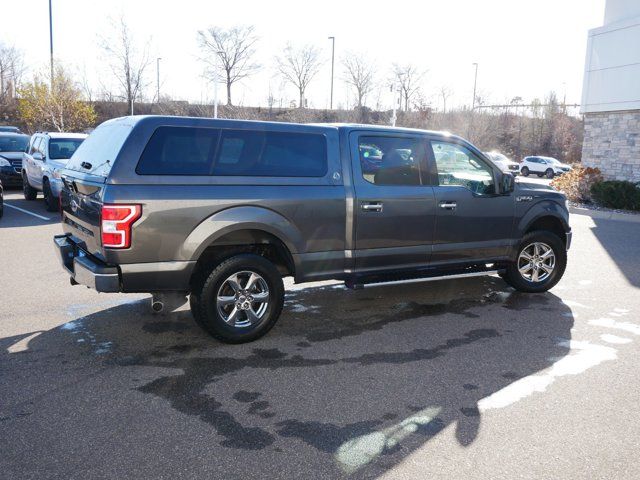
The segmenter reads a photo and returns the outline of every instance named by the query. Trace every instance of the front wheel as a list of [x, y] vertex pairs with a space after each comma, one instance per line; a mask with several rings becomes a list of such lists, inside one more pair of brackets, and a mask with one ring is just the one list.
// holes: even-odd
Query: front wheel
[[521, 174], [526, 177], [528, 177], [529, 173], [530, 173], [528, 167], [527, 168], [526, 166], [521, 169]]
[[31, 186], [28, 182], [26, 174], [23, 174], [23, 194], [25, 199], [29, 201], [35, 200], [37, 197], [37, 190]]
[[227, 259], [214, 268], [200, 285], [195, 285], [190, 300], [192, 313], [198, 324], [216, 339], [226, 343], [243, 343], [255, 340], [266, 334], [276, 324], [284, 304], [284, 287], [281, 275], [275, 265], [263, 257], [252, 254], [242, 254]]
[[43, 184], [43, 191], [44, 199], [47, 211], [51, 212], [55, 212], [59, 210], [59, 204], [56, 198], [52, 194], [50, 185], [49, 181], [45, 180]]
[[567, 258], [566, 249], [563, 241], [553, 233], [548, 231], [538, 230], [526, 234], [519, 244], [516, 261], [509, 264], [503, 277], [506, 282], [517, 290], [530, 293], [544, 292], [556, 285], [563, 275], [566, 267]]

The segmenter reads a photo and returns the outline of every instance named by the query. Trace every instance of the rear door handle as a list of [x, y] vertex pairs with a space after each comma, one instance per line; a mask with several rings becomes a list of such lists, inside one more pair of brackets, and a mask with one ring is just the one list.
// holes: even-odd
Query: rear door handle
[[440, 208], [448, 210], [455, 210], [457, 206], [457, 203], [455, 202], [443, 202], [439, 203]]
[[382, 212], [383, 206], [382, 202], [365, 202], [361, 203], [361, 209], [365, 211], [376, 212]]

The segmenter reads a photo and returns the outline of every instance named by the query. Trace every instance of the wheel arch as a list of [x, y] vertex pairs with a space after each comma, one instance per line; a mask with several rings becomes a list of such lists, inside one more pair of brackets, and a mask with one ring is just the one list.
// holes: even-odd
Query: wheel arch
[[192, 279], [197, 278], [205, 266], [216, 263], [239, 253], [253, 253], [263, 256], [275, 264], [283, 276], [294, 275], [296, 270], [295, 255], [303, 246], [302, 235], [285, 217], [268, 209], [250, 206], [248, 207], [236, 207], [219, 212], [209, 217], [197, 226], [185, 241], [180, 255], [196, 262]]
[[549, 231], [557, 235], [566, 246], [567, 242], [567, 234], [570, 230], [568, 219], [568, 214], [558, 203], [551, 201], [545, 201], [532, 207], [521, 220], [518, 229], [521, 237], [534, 230], [544, 230]]

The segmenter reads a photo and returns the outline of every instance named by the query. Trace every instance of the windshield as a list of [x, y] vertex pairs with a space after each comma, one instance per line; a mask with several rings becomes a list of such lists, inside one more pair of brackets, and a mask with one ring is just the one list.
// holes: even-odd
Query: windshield
[[29, 135], [0, 135], [0, 152], [22, 152], [26, 151], [29, 141]]
[[52, 138], [49, 142], [49, 158], [53, 160], [69, 159], [84, 140], [81, 138], [74, 138], [70, 139], [60, 138]]

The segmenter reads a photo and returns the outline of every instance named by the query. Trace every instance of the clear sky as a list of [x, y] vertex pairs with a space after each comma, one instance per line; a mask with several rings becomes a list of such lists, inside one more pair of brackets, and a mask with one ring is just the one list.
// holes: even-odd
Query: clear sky
[[[98, 42], [109, 30], [109, 17], [116, 18], [123, 14], [140, 45], [149, 40], [151, 58], [160, 57], [161, 93], [189, 101], [211, 101], [213, 86], [204, 79], [196, 31], [215, 25], [226, 27], [238, 24], [254, 25], [260, 38], [256, 60], [263, 65], [262, 71], [234, 89], [235, 103], [246, 105], [266, 105], [269, 89], [287, 103], [296, 97], [294, 89], [283, 87], [274, 70], [274, 56], [280, 52], [287, 41], [297, 44], [313, 43], [322, 49], [326, 63], [309, 88], [307, 97], [312, 107], [325, 108], [329, 103], [331, 35], [336, 37], [336, 72], [334, 105], [348, 106], [352, 102], [342, 78], [340, 59], [345, 51], [361, 52], [369, 57], [376, 67], [381, 86], [366, 102], [373, 107], [378, 100], [387, 109], [391, 103], [388, 81], [392, 62], [411, 63], [427, 71], [422, 88], [434, 107], [442, 108], [436, 91], [445, 84], [454, 92], [448, 105], [470, 104], [473, 85], [473, 62], [478, 62], [478, 93], [492, 103], [500, 103], [518, 95], [529, 101], [535, 97], [543, 98], [550, 90], [555, 90], [561, 98], [566, 89], [567, 103], [579, 103], [580, 99], [588, 29], [602, 25], [605, 0], [445, 0], [347, 1], [234, 0], [230, 2], [194, 0], [167, 1], [155, 0], [53, 0], [55, 57], [77, 72], [83, 72], [98, 91], [98, 79], [108, 85], [113, 81]], [[13, 45], [24, 52], [31, 73], [47, 67], [49, 46], [48, 0], [1, 0], [3, 15], [0, 31], [0, 41]], [[154, 60], [148, 71], [149, 87], [146, 94], [149, 99], [155, 91], [156, 65]]]

